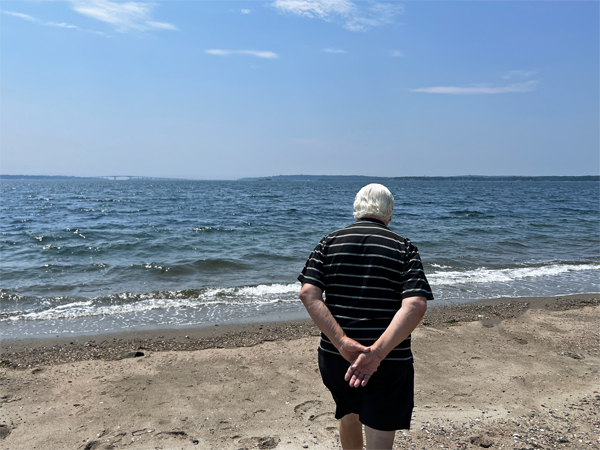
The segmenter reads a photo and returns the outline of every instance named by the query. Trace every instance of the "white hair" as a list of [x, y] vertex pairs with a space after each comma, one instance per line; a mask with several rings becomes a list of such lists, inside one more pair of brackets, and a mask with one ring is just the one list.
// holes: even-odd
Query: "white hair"
[[385, 221], [391, 220], [393, 209], [395, 204], [393, 196], [389, 190], [384, 185], [373, 183], [363, 187], [356, 195], [354, 203], [354, 217], [358, 219], [369, 216]]

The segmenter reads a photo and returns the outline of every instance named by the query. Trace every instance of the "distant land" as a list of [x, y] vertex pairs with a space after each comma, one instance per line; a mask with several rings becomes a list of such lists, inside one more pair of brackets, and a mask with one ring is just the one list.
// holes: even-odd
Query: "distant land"
[[353, 175], [343, 175], [339, 176], [333, 175], [277, 175], [279, 176], [243, 178], [237, 181], [350, 181], [361, 181], [365, 182], [372, 181], [401, 180], [446, 180], [469, 181], [573, 181], [600, 181], [600, 176], [593, 175], [585, 176], [481, 176], [477, 175], [459, 176], [450, 176], [446, 177], [442, 176], [414, 176], [392, 177], [384, 177]]
[[89, 177], [68, 176], [52, 175], [4, 175], [0, 174], [0, 179], [9, 180], [179, 180], [176, 178], [153, 177], [124, 175]]
[[[576, 176], [483, 176], [479, 175], [457, 176], [417, 176], [385, 177], [354, 175], [278, 175], [263, 177], [248, 177], [235, 180], [204, 180], [208, 181], [304, 181], [322, 181], [370, 182], [382, 182], [394, 180], [411, 180], [434, 181], [446, 180], [451, 181], [600, 181], [600, 175]], [[191, 179], [156, 177], [134, 176], [125, 175], [88, 177], [49, 175], [6, 175], [0, 174], [0, 180], [115, 180], [119, 181], [128, 180], [149, 180], [158, 181], [162, 180], [177, 181], [194, 181]]]

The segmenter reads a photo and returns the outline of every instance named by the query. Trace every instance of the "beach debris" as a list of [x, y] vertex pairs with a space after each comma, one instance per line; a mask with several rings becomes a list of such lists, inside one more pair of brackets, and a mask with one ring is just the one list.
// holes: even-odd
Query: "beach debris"
[[120, 359], [124, 359], [141, 357], [144, 356], [144, 353], [139, 351], [135, 351], [133, 352], [129, 352], [122, 355], [121, 355]]
[[157, 436], [162, 434], [170, 436], [179, 437], [187, 437], [187, 433], [183, 431], [179, 430], [174, 430], [176, 431], [166, 431], [160, 432], [156, 434]]
[[569, 357], [578, 360], [584, 359], [586, 358], [582, 355], [577, 353], [562, 351], [564, 352], [559, 352], [558, 355], [563, 356]]

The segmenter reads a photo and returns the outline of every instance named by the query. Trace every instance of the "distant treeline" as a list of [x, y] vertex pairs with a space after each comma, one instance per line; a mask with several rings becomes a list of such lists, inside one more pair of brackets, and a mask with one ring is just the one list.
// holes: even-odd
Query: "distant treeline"
[[357, 181], [367, 182], [372, 181], [383, 182], [391, 180], [420, 180], [441, 181], [445, 180], [452, 181], [600, 181], [600, 176], [596, 176], [592, 175], [588, 176], [450, 176], [446, 177], [438, 176], [430, 176], [382, 177], [352, 175], [348, 176], [318, 175], [279, 175], [277, 176], [265, 177], [243, 178], [238, 181], [350, 181], [348, 182]]

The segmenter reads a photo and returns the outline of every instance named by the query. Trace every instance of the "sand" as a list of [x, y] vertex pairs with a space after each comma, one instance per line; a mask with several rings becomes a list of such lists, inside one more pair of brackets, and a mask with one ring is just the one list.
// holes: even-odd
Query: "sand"
[[[334, 404], [320, 380], [316, 360], [317, 330], [307, 321], [191, 330], [126, 333], [119, 335], [3, 342], [0, 358], [0, 448], [5, 449], [273, 449], [340, 449], [337, 422], [333, 417]], [[599, 294], [550, 298], [502, 299], [455, 307], [432, 308], [413, 335], [417, 396], [411, 431], [397, 432], [396, 448], [419, 449], [505, 448], [510, 449], [600, 449], [600, 388], [598, 368], [600, 357]], [[120, 360], [125, 352], [138, 352], [144, 355]]]

